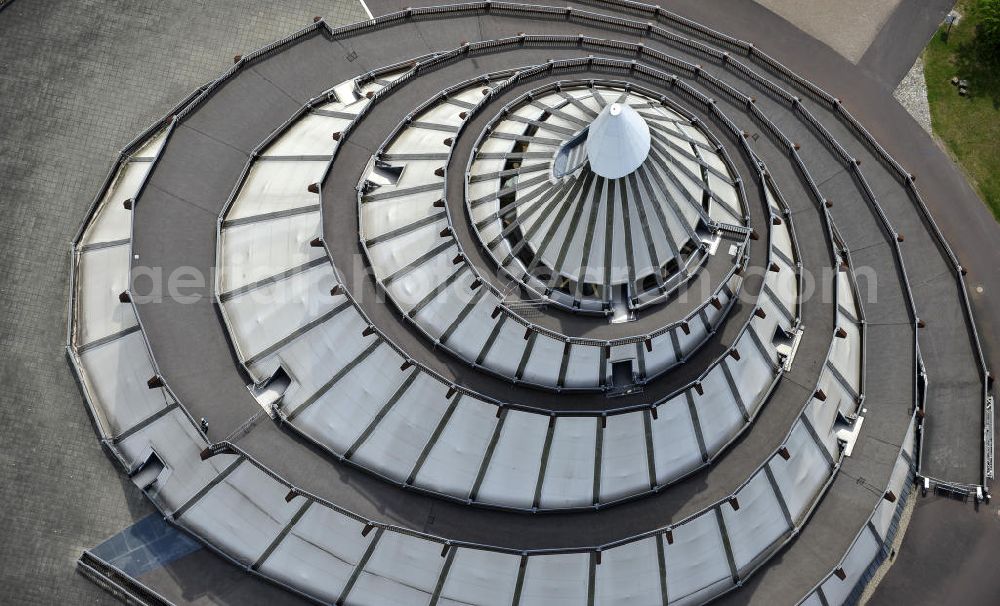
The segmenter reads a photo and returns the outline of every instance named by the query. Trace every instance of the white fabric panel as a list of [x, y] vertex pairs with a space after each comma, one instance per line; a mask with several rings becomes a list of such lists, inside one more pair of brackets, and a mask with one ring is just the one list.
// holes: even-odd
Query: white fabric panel
[[766, 315], [765, 319], [755, 315], [750, 318], [750, 329], [756, 333], [772, 361], [777, 366], [780, 362], [775, 341], [779, 324], [788, 324], [780, 313], [774, 302], [769, 297], [760, 297], [757, 304]]
[[740, 508], [737, 512], [728, 502], [720, 505], [732, 548], [734, 561], [738, 570], [742, 571], [768, 550], [786, 531], [790, 530], [781, 510], [778, 499], [764, 471], [759, 471], [736, 494]]
[[608, 416], [603, 434], [600, 495], [602, 502], [649, 490], [649, 478], [644, 427], [642, 411]]
[[818, 593], [814, 592], [804, 599], [799, 606], [825, 606], [823, 602], [819, 597]]
[[392, 531], [385, 531], [382, 536], [365, 568], [348, 596], [347, 603], [359, 606], [404, 606], [428, 604], [435, 587], [445, 560], [441, 555], [441, 544], [427, 540]]
[[525, 327], [512, 319], [507, 319], [496, 338], [483, 362], [483, 366], [508, 376], [514, 376], [528, 341], [524, 339]]
[[[409, 189], [413, 187], [435, 183], [440, 185], [441, 189], [430, 192], [424, 192], [421, 196], [437, 196], [433, 199], [441, 198], [445, 179], [434, 174], [437, 169], [442, 167], [444, 160], [407, 160], [403, 162], [404, 168], [395, 184], [383, 186], [371, 193], [378, 194], [392, 191]], [[430, 150], [410, 149], [396, 147], [390, 150], [386, 153], [422, 153]], [[449, 135], [443, 132], [425, 131], [440, 142]], [[449, 149], [440, 144], [441, 149], [432, 150], [437, 152], [443, 152]]]
[[535, 339], [531, 354], [525, 368], [522, 380], [545, 385], [553, 386], [557, 383], [563, 355], [564, 343], [544, 334], [539, 334]]
[[118, 435], [171, 402], [163, 388], [149, 389], [145, 382], [155, 374], [141, 333], [137, 331], [86, 351], [80, 357], [83, 380], [94, 405], [107, 423], [110, 435]]
[[[378, 92], [388, 87], [375, 80], [366, 83], [359, 87], [360, 93], [360, 97], [365, 98], [368, 92]], [[406, 73], [400, 73], [399, 75], [393, 76], [382, 75], [377, 79], [391, 82], [400, 78], [400, 77]]]
[[600, 348], [591, 346], [574, 344], [571, 348], [564, 381], [564, 387], [594, 387], [600, 382], [598, 372], [600, 365]]
[[902, 448], [902, 452], [905, 452], [912, 460], [914, 456], [914, 451], [916, 444], [916, 440], [915, 433], [916, 429], [914, 420], [911, 420], [909, 429], [903, 440]]
[[684, 357], [689, 354], [702, 344], [708, 336], [708, 330], [700, 317], [696, 315], [690, 318], [688, 322], [690, 334], [686, 334], [679, 327], [676, 331], [681, 353]]
[[[702, 197], [700, 180], [695, 186], [695, 191], [692, 195], [689, 190], [679, 188], [670, 177], [664, 173], [672, 170], [674, 175], [681, 184], [690, 183], [690, 179], [678, 172], [672, 166], [656, 164], [655, 167], [660, 176], [659, 180], [665, 190], [664, 194], [675, 200], [681, 215], [680, 219], [689, 225], [696, 225], [701, 216], [690, 200], [693, 195], [693, 200], [700, 202]], [[677, 242], [683, 242], [687, 237], [686, 232], [675, 231]], [[680, 224], [678, 228], [684, 227]]]
[[787, 461], [780, 456], [772, 457], [768, 464], [791, 515], [793, 523], [800, 523], [802, 518], [831, 474], [832, 470], [820, 447], [813, 439], [800, 419], [793, 428], [785, 444], [790, 456]]
[[336, 601], [375, 534], [362, 535], [363, 523], [314, 502], [259, 568], [261, 573], [320, 598], [331, 603]]
[[311, 240], [322, 234], [319, 211], [300, 215], [229, 227], [222, 231], [220, 249], [221, 259], [220, 292], [225, 293], [281, 273], [315, 259], [322, 257], [326, 254], [323, 248], [310, 246]]
[[244, 293], [225, 301], [223, 305], [227, 313], [232, 334], [245, 360], [258, 354], [298, 329], [326, 313], [343, 301], [344, 296], [330, 297], [330, 290], [336, 282], [331, 265], [322, 264], [278, 281]]
[[[660, 201], [660, 205], [667, 222], [669, 232], [668, 236], [680, 246], [690, 238], [686, 226], [694, 225], [698, 219], [698, 214], [685, 200], [663, 173], [670, 168], [656, 165], [655, 170], [659, 177], [649, 179], [653, 197]], [[672, 206], [667, 203], [667, 199], [675, 199], [680, 210], [679, 214], [675, 212]]]
[[[557, 226], [556, 230], [545, 249], [541, 262], [547, 267], [562, 269], [563, 265], [557, 264], [564, 241], [571, 240], [574, 234], [569, 233], [570, 224], [579, 202], [575, 200], [571, 201], [567, 198], [563, 198], [557, 204], [556, 208], [564, 204], [571, 205], [563, 219]], [[548, 229], [544, 231], [537, 232], [532, 239], [532, 244], [540, 245]], [[554, 221], [559, 212], [554, 212], [549, 215]]]
[[263, 151], [262, 156], [332, 155], [337, 144], [332, 138], [332, 134], [340, 129], [337, 122], [344, 123], [336, 118], [311, 113], [307, 113], [301, 117]]
[[833, 402], [844, 415], [849, 415], [855, 412], [858, 408], [857, 403], [853, 395], [837, 380], [828, 366], [824, 366], [820, 375], [819, 388], [823, 390], [827, 396], [828, 400]]
[[735, 360], [730, 356], [725, 358], [725, 362], [740, 393], [748, 413], [752, 416], [763, 403], [765, 392], [775, 376], [769, 360], [765, 359], [758, 348], [753, 342], [752, 337], [749, 332], [744, 332], [735, 347], [740, 356], [740, 360]]
[[651, 431], [657, 483], [662, 485], [671, 482], [704, 464], [685, 394], [681, 393], [657, 408], [657, 418], [651, 420]]
[[208, 540], [227, 554], [247, 564], [253, 563], [279, 534], [303, 503], [302, 497], [285, 502], [288, 488], [249, 462], [243, 462], [189, 508], [179, 520], [181, 525]]
[[378, 279], [382, 280], [390, 276], [440, 244], [442, 240], [439, 233], [445, 225], [444, 220], [420, 228], [368, 248], [368, 256]]
[[294, 418], [293, 423], [295, 427], [335, 452], [343, 454], [362, 433], [384, 404], [388, 401], [403, 382], [408, 373], [398, 369], [403, 359], [387, 344], [383, 343], [377, 348], [361, 363], [344, 376], [318, 399]]
[[[469, 194], [468, 199], [476, 199], [499, 189], [499, 184], [500, 178], [495, 179], [481, 180], [473, 183], [469, 183]], [[502, 171], [506, 161], [500, 159], [493, 160], [478, 160], [472, 163], [470, 176], [476, 176]]]
[[823, 402], [811, 397], [805, 408], [805, 415], [825, 445], [828, 451], [835, 460], [840, 457], [840, 448], [833, 430], [838, 410], [838, 403], [836, 398], [831, 398], [828, 393], [827, 401]]
[[133, 154], [132, 158], [151, 158], [157, 155], [165, 142], [168, 130], [167, 128], [164, 128], [145, 143]]
[[595, 284], [603, 284], [604, 276], [604, 259], [606, 236], [604, 227], [607, 223], [608, 197], [607, 192], [610, 184], [606, 181], [603, 187], [597, 189], [596, 197], [598, 201], [598, 210], [595, 225], [603, 227], [595, 230], [585, 273], [585, 281]]
[[[582, 128], [579, 124], [566, 120], [559, 116], [551, 115], [545, 121], [546, 124], [553, 125], [559, 127], [567, 128], [574, 131], [578, 131]], [[527, 149], [531, 151], [547, 151], [554, 146], [538, 143], [531, 143]], [[546, 138], [562, 139], [570, 137], [561, 133], [554, 133], [546, 130], [544, 133], [537, 135]]]
[[222, 265], [220, 291], [224, 293], [278, 274], [325, 255], [325, 251], [321, 248], [308, 245], [311, 241], [322, 233], [319, 211], [229, 227], [223, 230], [220, 251]]
[[637, 541], [629, 542], [603, 552], [601, 563], [595, 570], [595, 605], [600, 606], [661, 606], [662, 598], [656, 537], [648, 537]]
[[350, 111], [355, 114], [360, 111], [362, 105], [367, 104], [367, 100], [363, 93], [359, 94], [359, 87], [353, 78], [339, 83], [328, 90], [333, 92], [336, 100], [327, 104], [320, 106], [319, 109], [330, 110]]
[[699, 142], [706, 146], [713, 147], [709, 141], [699, 128], [689, 124], [685, 120], [677, 125], [685, 135], [689, 138]]
[[[485, 293], [470, 312], [456, 328], [445, 344], [468, 361], [476, 360], [493, 327], [500, 318], [492, 319], [491, 314], [499, 302], [497, 298], [490, 293]], [[460, 281], [467, 290], [472, 282], [471, 278], [467, 277]]]
[[797, 256], [793, 248], [791, 236], [788, 228], [788, 224], [787, 220], [783, 220], [781, 225], [770, 225], [770, 243], [771, 247], [775, 248], [785, 255], [789, 259], [796, 260]]
[[[652, 376], [667, 369], [677, 362], [669, 331], [652, 338], [652, 351], [644, 351], [644, 355], [645, 367], [647, 376]], [[682, 334], [681, 329], [674, 329]]]
[[[579, 91], [570, 91], [570, 94], [580, 100], [582, 104], [588, 107], [596, 113], [600, 111], [601, 107], [591, 94], [591, 90], [581, 90]], [[580, 115], [586, 119], [590, 119], [578, 112], [580, 111], [574, 109], [573, 111], [574, 115]], [[566, 105], [567, 110], [568, 109], [575, 106]], [[560, 101], [557, 98], [556, 101]]]
[[468, 267], [463, 266], [459, 275], [448, 288], [442, 291], [423, 307], [416, 317], [420, 325], [434, 338], [439, 338], [459, 315], [476, 294], [475, 290], [468, 288], [474, 278]]
[[[544, 110], [530, 105], [526, 105], [518, 108], [512, 114], [532, 120], [539, 120]], [[525, 124], [519, 125], [523, 128], [529, 126]], [[514, 124], [520, 124], [519, 122]]]
[[855, 299], [855, 295], [852, 283], [848, 272], [842, 272], [838, 271], [836, 275], [837, 279], [836, 290], [837, 288], [837, 302], [839, 306], [844, 308], [850, 312], [856, 319], [860, 319]]
[[732, 177], [728, 167], [719, 154], [713, 153], [703, 149], [699, 149], [698, 153], [701, 159], [708, 165], [722, 173]]
[[308, 186], [321, 180], [327, 166], [328, 161], [258, 161], [253, 165], [232, 206], [229, 210], [226, 219], [230, 220], [312, 205], [319, 203], [319, 196], [307, 191]]
[[397, 306], [407, 312], [438, 287], [452, 274], [455, 268], [452, 260], [458, 252], [456, 245], [447, 248], [432, 258], [415, 267], [403, 276], [389, 284], [388, 290]]
[[835, 575], [831, 574], [821, 586], [829, 606], [838, 606], [845, 603], [847, 598], [877, 554], [881, 546], [880, 542], [867, 527], [863, 527], [860, 535], [847, 554], [841, 566], [846, 574], [846, 578], [842, 581]]
[[838, 322], [838, 327], [843, 329], [847, 334], [846, 338], [833, 338], [829, 359], [857, 393], [860, 393], [861, 357], [861, 333], [857, 325], [845, 321], [843, 314], [838, 314], [842, 321]]
[[[498, 219], [494, 217], [493, 219], [478, 228], [477, 235], [483, 244], [488, 244], [502, 234], [502, 227]], [[495, 204], [484, 204], [472, 211], [470, 222], [478, 224], [482, 220], [488, 217], [496, 211]], [[512, 250], [505, 239], [502, 239], [495, 244], [493, 250], [496, 257], [501, 258], [505, 257]]]
[[[522, 234], [535, 229], [532, 241], [532, 249], [536, 248], [535, 246], [550, 227], [554, 221], [555, 215], [550, 213], [547, 217], [542, 210], [552, 205], [552, 209], [557, 209], [552, 199], [543, 202], [544, 194], [538, 195], [527, 201], [522, 201], [539, 190], [548, 187], [544, 184], [537, 184], [516, 191], [517, 206], [515, 210], [515, 215], [521, 222]], [[534, 228], [535, 224], [540, 221], [539, 228]], [[576, 179], [576, 175], [569, 178]]]
[[712, 191], [725, 205], [720, 204], [715, 200], [710, 206], [710, 218], [717, 221], [736, 224], [738, 225], [743, 223], [742, 216], [734, 215], [732, 211], [739, 213], [741, 210], [741, 204], [735, 187], [725, 182], [714, 174], [707, 171], [708, 183], [709, 187]]
[[616, 362], [627, 361], [633, 361], [635, 365], [634, 368], [637, 368], [636, 353], [636, 343], [627, 343], [611, 346], [608, 358], [608, 368], [609, 372], [612, 364]]
[[[481, 142], [477, 152], [481, 154], [490, 153], [510, 153], [516, 142], [509, 140], [490, 137]], [[493, 132], [498, 133], [505, 133], [523, 134], [524, 129], [527, 125], [512, 122], [508, 123], [501, 122]]]
[[[737, 293], [742, 285], [743, 277], [742, 275], [733, 273], [730, 277], [727, 283], [731, 291], [732, 292]], [[738, 293], [736, 296], [738, 297]]]
[[457, 551], [437, 603], [441, 606], [465, 606], [473, 603], [479, 606], [509, 606], [512, 602], [521, 558], [517, 555], [492, 552], [487, 550], [462, 548]]
[[127, 244], [87, 251], [80, 255], [76, 278], [77, 288], [75, 334], [74, 345], [80, 346], [135, 326], [137, 322], [132, 305], [120, 302], [118, 297], [129, 286], [130, 248]]
[[146, 494], [165, 514], [171, 514], [204, 487], [224, 469], [236, 460], [236, 455], [220, 454], [202, 461], [199, 454], [207, 444], [181, 409], [175, 409], [117, 444], [119, 450], [127, 461], [133, 466], [145, 461], [147, 456], [154, 451], [165, 465], [164, 470]]
[[631, 237], [625, 234], [623, 204], [620, 187], [615, 187], [618, 183], [609, 183], [609, 189], [614, 190], [614, 208], [613, 223], [611, 280], [612, 284], [620, 284], [627, 283], [629, 278], [627, 258], [625, 248], [626, 237], [631, 241]]
[[[388, 153], [447, 153], [450, 148], [444, 144], [444, 140], [454, 133], [433, 129], [427, 129], [411, 126], [401, 131], [395, 141], [390, 145]], [[426, 119], [421, 116], [416, 119], [422, 121]]]
[[527, 561], [520, 602], [519, 606], [585, 606], [587, 602], [590, 553], [565, 554], [530, 556]]
[[677, 165], [687, 168], [687, 173], [678, 168], [674, 170], [676, 177], [688, 192], [691, 197], [696, 200], [700, 200], [706, 185], [700, 178], [700, 167], [696, 162], [678, 154], [672, 153]]
[[347, 307], [322, 324], [306, 332], [279, 351], [274, 363], [281, 362], [293, 381], [284, 393], [283, 402], [287, 410], [293, 410], [331, 378], [335, 372], [356, 358], [376, 337], [372, 335], [365, 337], [362, 333], [366, 325], [354, 307]]
[[127, 239], [131, 234], [131, 211], [124, 209], [123, 201], [135, 196], [153, 165], [153, 162], [129, 162], [119, 169], [112, 183], [105, 193], [99, 207], [80, 240], [80, 245], [85, 245]]
[[[469, 103], [475, 104], [481, 101], [484, 95], [482, 93], [483, 88], [473, 87], [467, 87], [456, 93], [450, 94], [450, 98]], [[469, 111], [462, 107], [456, 107], [455, 112]]]
[[[895, 511], [900, 504], [899, 502], [891, 503], [883, 498], [879, 502], [872, 517], [872, 522], [879, 534], [880, 538], [884, 539], [887, 535]], [[904, 486], [909, 479], [909, 466], [902, 457], [898, 457], [892, 471], [888, 485], [888, 489], [893, 491], [897, 497], [901, 497]]]
[[699, 396], [697, 392], [692, 390], [695, 405], [699, 419], [703, 420], [701, 427], [706, 449], [710, 456], [717, 452], [724, 444], [728, 442], [745, 423], [745, 419], [740, 411], [720, 365], [715, 365], [702, 380], [704, 395]]
[[717, 309], [714, 305], [710, 304], [706, 305], [703, 309], [705, 317], [706, 317], [708, 326], [713, 327], [717, 326], [719, 322], [726, 313], [726, 306], [730, 299], [725, 292], [720, 291], [716, 296], [717, 296], [723, 309]]
[[434, 106], [423, 111], [416, 120], [438, 124], [454, 126], [456, 132], [463, 121], [460, 117], [461, 110], [458, 109], [453, 105], [446, 102], [442, 102]]
[[[648, 190], [644, 181], [641, 177], [637, 183], [640, 192], [645, 192], [641, 196], [654, 248], [661, 263], [675, 256], [669, 245], [668, 240], [672, 240], [675, 244], [683, 241], [674, 237], [674, 230], [678, 227], [672, 210], [656, 184], [655, 179], [648, 178]], [[666, 222], [666, 230], [658, 217], [662, 214]]]
[[712, 509], [674, 528], [672, 532], [674, 541], [671, 545], [664, 537], [664, 555], [668, 595], [671, 604], [699, 604], [707, 601], [733, 585], [732, 576], [716, 514]]
[[468, 396], [463, 396], [437, 441], [430, 451], [415, 479], [415, 485], [463, 498], [468, 497], [476, 478], [484, 455], [496, 426], [496, 406]]
[[[637, 207], [637, 201], [633, 197], [632, 190], [629, 186], [626, 190], [628, 203], [626, 204], [629, 214], [631, 237], [633, 245], [633, 264], [637, 278], [654, 273], [657, 268], [650, 258], [648, 248], [645, 244], [645, 236], [642, 229]], [[654, 210], [647, 204], [644, 209], [647, 214], [647, 219], [652, 223], [657, 222], [653, 217]], [[580, 235], [584, 235], [584, 230], [579, 230]], [[640, 190], [642, 185], [638, 183]]]
[[[364, 202], [360, 208], [360, 215], [361, 233], [365, 240], [384, 234], [398, 228], [412, 224], [428, 216], [439, 214], [442, 210], [433, 206], [434, 202], [441, 198], [441, 192], [436, 190], [394, 198]], [[379, 188], [374, 193], [379, 193], [389, 189]]]
[[447, 389], [443, 384], [425, 374], [421, 374], [385, 416], [369, 437], [354, 455], [353, 461], [376, 470], [398, 481], [406, 480], [419, 456], [449, 405], [449, 401], [445, 398]]
[[557, 417], [548, 457], [540, 499], [540, 506], [544, 508], [553, 508], [592, 505], [593, 493], [597, 424], [599, 420], [595, 417], [564, 417]]
[[[794, 270], [777, 257], [773, 257], [773, 261], [779, 265], [781, 271], [777, 272], [766, 271], [765, 282], [779, 298], [782, 302], [785, 308], [794, 316], [796, 310], [795, 306], [798, 298], [798, 277]], [[783, 320], [781, 321], [783, 325], [788, 324]]]
[[771, 187], [764, 187], [765, 193], [765, 197], [767, 201], [768, 205], [769, 211], [774, 214], [781, 215], [782, 207], [779, 203]]
[[509, 410], [477, 497], [477, 501], [517, 507], [528, 507], [532, 506], [549, 420], [547, 416], [515, 410]]

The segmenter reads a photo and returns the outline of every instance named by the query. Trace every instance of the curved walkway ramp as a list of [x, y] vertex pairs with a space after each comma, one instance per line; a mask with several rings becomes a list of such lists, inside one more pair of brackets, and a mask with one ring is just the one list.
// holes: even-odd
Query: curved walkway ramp
[[[336, 30], [321, 21], [244, 58], [124, 150], [75, 243], [69, 352], [105, 447], [166, 517], [233, 562], [305, 598], [337, 604], [695, 604], [709, 602], [838, 604], [855, 602], [895, 536], [900, 511], [925, 454], [921, 446], [943, 398], [985, 405], [986, 377], [960, 268], [923, 205], [914, 180], [835, 99], [752, 46], [658, 8], [627, 2], [553, 7], [483, 2], [401, 10]], [[634, 173], [612, 180], [590, 170], [580, 148], [590, 123], [611, 103], [626, 104], [651, 127], [649, 155]]]

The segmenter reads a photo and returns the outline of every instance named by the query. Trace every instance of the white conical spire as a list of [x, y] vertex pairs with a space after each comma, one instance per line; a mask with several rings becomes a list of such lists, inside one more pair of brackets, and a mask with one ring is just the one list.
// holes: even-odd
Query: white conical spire
[[609, 179], [621, 178], [633, 172], [646, 160], [650, 147], [650, 134], [648, 126], [645, 121], [636, 111], [626, 104], [612, 103], [604, 108], [591, 124], [587, 135], [586, 148], [591, 169], [599, 175]]

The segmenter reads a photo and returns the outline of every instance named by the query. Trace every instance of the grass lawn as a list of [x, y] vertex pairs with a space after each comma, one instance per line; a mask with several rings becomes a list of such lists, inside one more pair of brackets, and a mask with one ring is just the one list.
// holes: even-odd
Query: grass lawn
[[[975, 43], [976, 25], [970, 13], [975, 0], [961, 0], [956, 8], [964, 16], [948, 35], [945, 25], [937, 32], [924, 53], [925, 71], [933, 130], [963, 167], [981, 196], [1000, 221], [1000, 58], [980, 49]], [[955, 76], [969, 81], [969, 96], [961, 97], [950, 79]]]

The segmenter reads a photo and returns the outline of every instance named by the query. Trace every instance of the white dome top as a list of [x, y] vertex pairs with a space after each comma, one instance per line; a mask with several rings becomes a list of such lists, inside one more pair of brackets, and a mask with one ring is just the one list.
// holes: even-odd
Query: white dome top
[[649, 152], [651, 142], [649, 128], [644, 119], [627, 104], [613, 103], [604, 108], [590, 125], [586, 143], [586, 149], [591, 169], [600, 176], [610, 179], [618, 179], [635, 171], [645, 160]]

